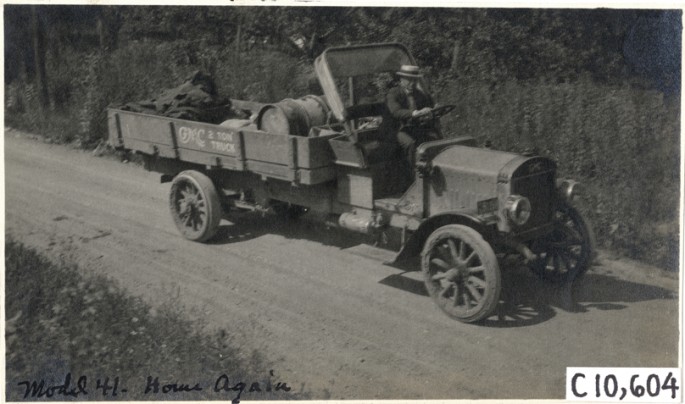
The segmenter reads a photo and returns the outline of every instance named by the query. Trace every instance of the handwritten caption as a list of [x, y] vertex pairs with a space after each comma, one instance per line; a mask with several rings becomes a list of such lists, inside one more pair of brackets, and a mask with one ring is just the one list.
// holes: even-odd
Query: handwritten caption
[[[227, 374], [222, 374], [215, 379], [213, 384], [198, 382], [187, 383], [183, 382], [162, 380], [157, 376], [147, 376], [146, 381], [132, 384], [136, 392], [151, 396], [163, 396], [184, 393], [193, 393], [205, 391], [220, 394], [231, 394], [236, 396], [231, 399], [235, 402], [245, 393], [291, 392], [291, 387], [285, 382], [273, 382], [270, 378], [264, 381], [232, 381]], [[102, 377], [95, 379], [90, 379], [84, 375], [74, 377], [71, 373], [67, 373], [64, 379], [57, 384], [50, 384], [43, 380], [28, 380], [19, 382], [18, 386], [24, 388], [23, 399], [46, 398], [76, 398], [85, 396], [118, 397], [122, 398], [131, 391], [120, 377]], [[274, 374], [272, 369], [269, 373], [272, 378]]]

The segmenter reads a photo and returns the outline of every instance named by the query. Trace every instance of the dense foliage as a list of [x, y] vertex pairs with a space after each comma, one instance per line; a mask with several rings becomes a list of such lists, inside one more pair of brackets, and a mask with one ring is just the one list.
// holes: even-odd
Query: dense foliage
[[[311, 93], [312, 59], [327, 46], [351, 43], [397, 41], [405, 43], [426, 70], [439, 103], [457, 103], [457, 113], [442, 122], [451, 134], [470, 135], [504, 150], [536, 149], [558, 160], [562, 175], [580, 179], [586, 186], [586, 200], [601, 246], [669, 268], [677, 268], [678, 234], [681, 19], [680, 11], [654, 10], [600, 10], [282, 7], [135, 7], [9, 6], [5, 8], [6, 123], [39, 132], [57, 141], [75, 143], [88, 147], [96, 144], [106, 135], [105, 106], [147, 98], [162, 89], [178, 85], [190, 71], [201, 69], [215, 76], [222, 96], [268, 102]], [[41, 74], [40, 60], [45, 62], [45, 74]]]

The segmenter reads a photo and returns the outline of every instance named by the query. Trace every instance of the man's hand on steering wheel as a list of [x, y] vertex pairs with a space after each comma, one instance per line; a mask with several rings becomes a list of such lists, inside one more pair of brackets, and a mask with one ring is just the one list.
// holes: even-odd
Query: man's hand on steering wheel
[[430, 107], [426, 107], [419, 110], [414, 110], [412, 113], [412, 118], [420, 117], [426, 115], [430, 113], [432, 109]]
[[420, 110], [416, 110], [412, 112], [412, 121], [423, 121], [423, 122], [437, 119], [447, 114], [455, 109], [457, 107], [454, 105], [445, 105], [432, 108], [427, 107]]
[[437, 106], [431, 109], [431, 114], [434, 119], [439, 118], [453, 111], [456, 107], [456, 105], [449, 104], [447, 105]]

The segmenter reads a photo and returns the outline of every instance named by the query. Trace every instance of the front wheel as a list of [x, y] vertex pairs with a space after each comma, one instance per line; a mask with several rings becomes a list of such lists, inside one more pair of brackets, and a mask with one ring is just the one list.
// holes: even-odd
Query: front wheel
[[222, 210], [220, 200], [216, 188], [210, 179], [204, 174], [197, 171], [190, 170], [182, 172], [175, 177], [171, 186], [169, 203], [172, 217], [178, 229], [185, 238], [194, 241], [203, 242], [208, 240], [215, 235], [222, 218]]
[[435, 230], [426, 242], [421, 258], [421, 265], [427, 290], [436, 303], [448, 316], [463, 322], [474, 322], [485, 318], [492, 314], [498, 303], [501, 289], [501, 275], [497, 259], [492, 248], [476, 230], [462, 225], [446, 225]]
[[540, 257], [531, 264], [531, 268], [538, 277], [546, 281], [563, 284], [572, 281], [587, 271], [593, 258], [594, 238], [592, 230], [586, 218], [575, 208], [567, 203], [563, 203], [557, 209], [554, 216], [554, 229], [550, 234], [534, 242], [531, 249]]

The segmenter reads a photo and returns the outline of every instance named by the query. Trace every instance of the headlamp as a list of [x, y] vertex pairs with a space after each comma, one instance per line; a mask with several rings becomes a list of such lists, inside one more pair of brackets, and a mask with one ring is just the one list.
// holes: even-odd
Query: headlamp
[[518, 195], [511, 195], [506, 199], [505, 207], [507, 214], [508, 219], [515, 225], [520, 226], [524, 224], [529, 220], [531, 213], [531, 205], [529, 199], [525, 197]]

